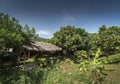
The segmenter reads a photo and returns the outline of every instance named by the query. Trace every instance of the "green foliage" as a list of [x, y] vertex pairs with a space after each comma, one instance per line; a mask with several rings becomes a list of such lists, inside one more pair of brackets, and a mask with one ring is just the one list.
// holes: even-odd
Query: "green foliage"
[[78, 65], [77, 67], [76, 65], [72, 63], [73, 62], [68, 59], [65, 59], [65, 61], [62, 61], [58, 64], [54, 66], [54, 68], [47, 73], [47, 77], [43, 82], [43, 84], [75, 84], [73, 83], [79, 84], [82, 80], [79, 75], [78, 73], [79, 71]]
[[[42, 84], [43, 76], [44, 71], [40, 68], [38, 67], [39, 68], [35, 68], [31, 70], [27, 71], [10, 71], [6, 73], [6, 77], [8, 78], [5, 78], [5, 75], [1, 76], [3, 78], [0, 78], [1, 79], [3, 80], [0, 80], [0, 83], [5, 84]], [[11, 72], [13, 73], [10, 73]]]
[[83, 75], [87, 76], [87, 78], [85, 80], [93, 84], [102, 84], [103, 80], [103, 78], [102, 78], [104, 74], [103, 72], [105, 69], [104, 70], [104, 65], [102, 61], [99, 60], [100, 52], [100, 48], [98, 48], [98, 49], [95, 56], [93, 60], [87, 61], [89, 60], [84, 60], [84, 61], [80, 63], [79, 68], [80, 66], [80, 71], [82, 72], [79, 72]]
[[118, 53], [120, 52], [120, 27], [116, 26], [112, 26], [107, 28], [104, 24], [101, 28], [100, 26], [98, 33], [87, 33], [84, 29], [72, 27], [72, 26], [61, 27], [60, 31], [59, 31], [55, 33], [54, 32], [54, 36], [51, 40], [51, 42], [63, 48], [63, 50], [66, 50], [67, 54], [73, 54], [76, 52], [74, 51], [79, 51], [83, 53], [84, 50], [88, 55], [90, 59], [91, 58], [95, 56], [98, 46], [101, 50], [100, 56], [107, 56], [111, 54]]
[[83, 60], [84, 59], [86, 58], [87, 60], [88, 56], [88, 55], [86, 51], [84, 50], [80, 50], [82, 51], [76, 51], [75, 54], [78, 58], [79, 59]]
[[27, 43], [34, 42], [38, 37], [38, 36], [35, 31], [35, 28], [30, 29], [28, 25], [25, 25], [22, 30], [22, 34], [25, 40], [23, 41]]
[[93, 63], [97, 63], [98, 62], [98, 58], [99, 58], [101, 51], [99, 47], [98, 49], [95, 56], [93, 60], [94, 60]]
[[115, 54], [117, 55], [112, 55], [108, 57], [110, 58], [104, 59], [104, 61], [107, 65], [108, 64], [119, 64], [120, 62], [120, 54]]
[[114, 26], [112, 26], [108, 28], [107, 29], [105, 25], [103, 25], [103, 26], [99, 28], [98, 34], [94, 34], [94, 35], [90, 43], [91, 44], [91, 48], [94, 48], [95, 51], [95, 48], [100, 47], [102, 52], [103, 52], [103, 55], [108, 55], [120, 52], [120, 46], [119, 48], [120, 44], [120, 34], [119, 36], [120, 31], [120, 27]]
[[107, 74], [106, 80], [105, 78], [106, 81], [103, 83], [106, 84], [119, 84], [120, 82], [119, 78], [120, 76], [120, 70], [119, 66], [120, 68], [120, 63], [117, 64], [115, 63], [111, 64], [107, 64], [105, 67], [107, 68], [106, 74]]
[[41, 42], [39, 41], [46, 42], [50, 42], [50, 39], [48, 39], [44, 38], [39, 37], [35, 38], [35, 40]]
[[84, 29], [78, 28], [73, 27], [75, 26], [68, 26], [64, 27], [61, 27], [60, 31], [59, 31], [55, 33], [54, 32], [54, 36], [51, 40], [53, 43], [63, 48], [63, 50], [64, 50], [68, 51], [66, 52], [69, 53], [73, 54], [75, 51], [80, 50], [84, 50], [88, 48], [88, 40], [87, 33]]
[[114, 58], [110, 59], [107, 59], [106, 62], [107, 64], [120, 63], [120, 58]]
[[37, 34], [36, 36], [35, 30], [34, 28], [30, 29], [26, 24], [25, 27], [22, 27], [19, 23], [19, 21], [15, 18], [14, 17], [10, 18], [9, 15], [6, 14], [6, 15], [2, 13], [0, 13], [0, 51], [1, 49], [2, 51], [4, 46], [7, 50], [7, 48], [12, 48], [16, 50], [17, 49], [19, 49], [19, 47], [22, 43], [23, 45], [23, 42], [29, 42], [34, 41], [35, 38], [37, 38]]
[[[115, 84], [119, 84], [120, 80], [119, 81], [120, 69], [120, 64], [109, 64], [105, 65], [105, 69], [110, 70], [108, 71], [104, 71], [104, 65], [102, 61], [103, 59], [100, 60], [98, 55], [98, 58], [97, 56], [97, 52], [99, 55], [99, 50], [98, 48], [95, 58], [92, 60], [86, 60], [82, 62], [81, 63], [79, 67], [78, 68], [78, 64], [76, 64], [69, 59], [65, 59], [64, 61], [60, 61], [60, 62], [54, 65], [53, 64], [53, 68], [47, 67], [42, 68], [42, 67], [39, 66], [31, 70], [25, 71], [12, 71], [7, 70], [2, 72], [1, 70], [0, 72], [0, 83], [3, 84], [100, 84], [107, 84], [111, 83]], [[120, 56], [120, 54], [115, 55], [109, 56], [109, 58], [116, 58]], [[107, 77], [102, 74], [103, 70], [108, 76]], [[48, 59], [51, 61], [52, 63], [52, 59]], [[93, 61], [96, 60], [95, 62]], [[43, 60], [42, 58], [41, 60]], [[45, 62], [44, 60], [43, 62]], [[41, 61], [40, 62], [41, 64]]]
[[[25, 43], [29, 43], [35, 41], [35, 39], [39, 36], [35, 33], [35, 29], [34, 28], [30, 29], [26, 24], [25, 27], [22, 27], [19, 23], [19, 21], [15, 18], [14, 17], [10, 18], [10, 16], [6, 14], [0, 13], [0, 52], [8, 52], [9, 48], [12, 48], [15, 54], [17, 54], [15, 53], [19, 54], [21, 50], [21, 46]], [[2, 60], [1, 58], [0, 61]], [[14, 58], [15, 60], [15, 57]]]
[[21, 27], [19, 23], [17, 22], [19, 21], [14, 18], [11, 19], [9, 16], [10, 15], [4, 15], [2, 12], [0, 15], [0, 40], [1, 50], [4, 46], [5, 47], [11, 48], [12, 46], [12, 48], [19, 44], [20, 44], [20, 43], [23, 39], [20, 32], [21, 32]]

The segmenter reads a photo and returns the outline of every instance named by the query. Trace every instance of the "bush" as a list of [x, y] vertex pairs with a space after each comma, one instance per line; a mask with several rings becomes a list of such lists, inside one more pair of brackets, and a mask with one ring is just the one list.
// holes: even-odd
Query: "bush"
[[95, 56], [93, 60], [90, 61], [86, 60], [82, 61], [79, 66], [80, 68], [80, 72], [81, 70], [80, 74], [84, 76], [85, 76], [84, 81], [91, 84], [102, 84], [102, 82], [104, 78], [105, 74], [102, 72], [106, 69], [104, 69], [104, 65], [102, 61], [100, 60], [99, 59], [100, 54], [100, 50], [98, 47], [98, 49]]
[[78, 58], [79, 59], [81, 60], [89, 58], [88, 57], [87, 52], [84, 50], [80, 50], [82, 51], [76, 51], [75, 54]]

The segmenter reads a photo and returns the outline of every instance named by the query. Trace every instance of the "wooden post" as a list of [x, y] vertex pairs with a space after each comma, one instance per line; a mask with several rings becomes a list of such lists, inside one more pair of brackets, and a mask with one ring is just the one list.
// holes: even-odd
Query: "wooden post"
[[28, 53], [28, 58], [30, 58], [30, 50]]
[[1, 54], [0, 59], [0, 67], [3, 67], [3, 56]]
[[24, 63], [25, 65], [25, 60], [26, 54], [24, 50], [23, 60], [24, 58]]

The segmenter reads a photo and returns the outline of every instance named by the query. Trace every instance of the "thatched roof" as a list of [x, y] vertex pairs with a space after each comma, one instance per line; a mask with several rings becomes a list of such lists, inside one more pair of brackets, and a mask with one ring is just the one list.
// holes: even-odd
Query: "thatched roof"
[[63, 49], [50, 43], [42, 42], [33, 42], [35, 43], [27, 44], [23, 45], [23, 49], [24, 48], [31, 51], [49, 51], [47, 52], [56, 51], [61, 51]]

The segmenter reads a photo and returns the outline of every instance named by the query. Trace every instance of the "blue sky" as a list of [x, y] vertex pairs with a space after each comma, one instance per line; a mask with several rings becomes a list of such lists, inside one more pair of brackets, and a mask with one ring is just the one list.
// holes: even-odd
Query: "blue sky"
[[36, 31], [40, 36], [41, 37], [45, 38], [49, 38], [53, 36], [53, 33], [59, 30], [61, 26], [65, 26], [69, 25], [77, 27], [86, 29], [86, 31], [91, 32], [97, 32], [99, 27], [103, 25], [110, 26], [120, 26], [120, 0], [0, 0], [0, 12], [7, 14], [8, 14], [12, 17], [16, 17], [23, 26], [26, 24], [29, 25], [30, 28], [35, 27]]

